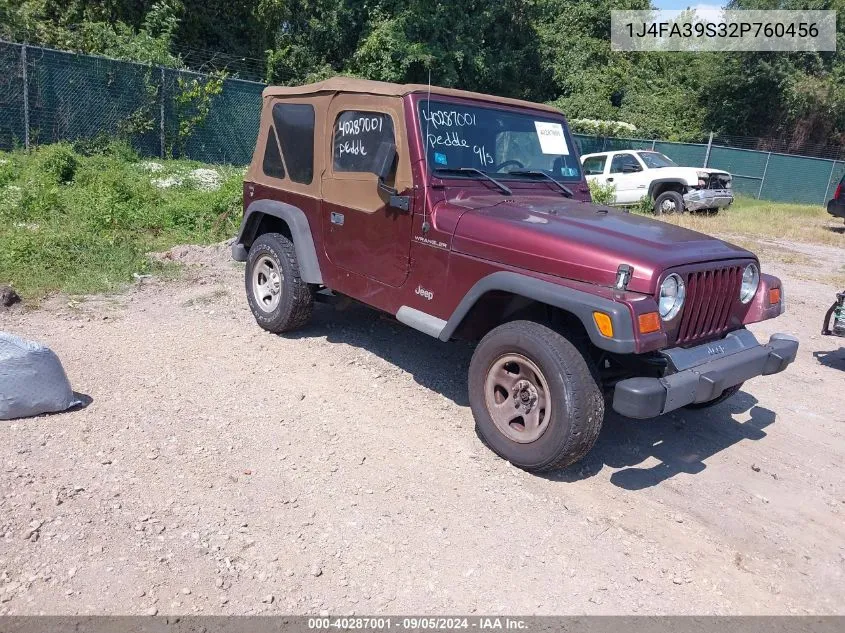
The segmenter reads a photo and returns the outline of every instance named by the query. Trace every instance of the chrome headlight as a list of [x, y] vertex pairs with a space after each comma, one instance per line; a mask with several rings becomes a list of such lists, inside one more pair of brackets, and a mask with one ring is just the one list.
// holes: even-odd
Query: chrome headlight
[[660, 287], [660, 291], [658, 303], [659, 313], [661, 317], [664, 321], [668, 321], [674, 318], [683, 306], [686, 291], [684, 282], [679, 275], [672, 273], [664, 279]]
[[760, 275], [758, 266], [754, 263], [750, 263], [746, 267], [743, 273], [740, 291], [740, 299], [743, 304], [749, 303], [756, 294], [759, 285]]

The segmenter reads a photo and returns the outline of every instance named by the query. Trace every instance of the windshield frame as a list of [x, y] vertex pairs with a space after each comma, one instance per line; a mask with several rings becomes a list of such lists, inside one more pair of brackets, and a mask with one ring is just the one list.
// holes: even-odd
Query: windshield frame
[[[524, 116], [536, 121], [557, 123], [562, 126], [569, 154], [567, 155], [577, 168], [578, 172], [577, 176], [565, 176], [546, 170], [542, 170], [565, 185], [574, 186], [585, 181], [579, 153], [574, 141], [567, 121], [561, 113], [540, 107], [534, 108], [519, 104], [512, 104], [505, 98], [500, 102], [432, 93], [430, 97], [430, 102], [450, 106], [461, 106]], [[449, 181], [483, 181], [480, 175], [451, 173], [437, 173], [438, 165], [428, 159], [428, 148], [425, 127], [426, 122], [421, 110], [429, 103], [429, 96], [424, 91], [409, 94], [409, 127], [413, 128], [417, 141], [416, 146], [417, 158], [420, 162], [428, 180]], [[544, 178], [529, 174], [509, 173], [511, 169], [521, 169], [514, 165], [506, 171], [497, 171], [484, 169], [479, 165], [470, 165], [499, 180], [507, 181], [509, 186], [549, 189], [550, 182]], [[456, 167], [471, 167], [468, 165], [443, 165], [446, 169]], [[558, 190], [551, 182], [554, 192]], [[526, 165], [525, 169], [533, 169]]]

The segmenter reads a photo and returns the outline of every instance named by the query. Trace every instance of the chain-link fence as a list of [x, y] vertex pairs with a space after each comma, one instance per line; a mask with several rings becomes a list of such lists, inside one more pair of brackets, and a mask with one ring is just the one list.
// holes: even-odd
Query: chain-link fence
[[[182, 156], [206, 162], [248, 164], [256, 141], [263, 83], [224, 78], [219, 91], [203, 91], [216, 77], [200, 73], [51, 50], [33, 46], [0, 42], [0, 137], [0, 149], [64, 141], [93, 141], [117, 137], [127, 139], [139, 152], [151, 156]], [[581, 153], [627, 149], [652, 149], [662, 152], [681, 165], [723, 169], [733, 174], [735, 189], [739, 194], [765, 200], [824, 205], [845, 172], [845, 152], [823, 158], [787, 154], [774, 142], [766, 144], [757, 139], [718, 139], [705, 143], [680, 143], [656, 140], [605, 138], [574, 134]], [[750, 150], [750, 143], [773, 151]]]
[[[32, 46], [0, 42], [0, 148], [27, 147], [65, 140], [94, 142], [114, 137], [126, 139], [142, 154], [152, 156], [182, 156], [206, 162], [244, 164], [250, 160], [257, 135], [258, 116], [264, 84], [180, 70], [65, 52]], [[218, 92], [208, 88], [220, 83]]]
[[730, 172], [733, 176], [733, 188], [740, 195], [771, 201], [811, 204], [825, 204], [832, 196], [837, 185], [845, 173], [845, 160], [836, 155], [830, 158], [807, 157], [770, 151], [762, 151], [729, 146], [720, 143], [732, 143], [731, 139], [712, 139], [707, 143], [684, 143], [654, 140], [615, 138], [603, 138], [586, 135], [574, 134], [574, 139], [581, 154], [629, 149], [643, 149], [661, 152], [680, 165], [708, 167]]

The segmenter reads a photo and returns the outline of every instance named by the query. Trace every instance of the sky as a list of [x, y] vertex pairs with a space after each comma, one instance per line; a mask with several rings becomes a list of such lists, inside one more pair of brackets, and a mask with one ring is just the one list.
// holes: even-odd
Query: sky
[[710, 2], [706, 3], [687, 0], [652, 0], [652, 4], [658, 9], [677, 10], [682, 10], [689, 7], [698, 8], [706, 8], [710, 9], [719, 8], [725, 4], [724, 2]]

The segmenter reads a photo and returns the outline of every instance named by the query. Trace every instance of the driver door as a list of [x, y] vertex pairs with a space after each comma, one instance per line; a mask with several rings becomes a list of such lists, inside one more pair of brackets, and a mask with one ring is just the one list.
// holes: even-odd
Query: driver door
[[402, 100], [364, 95], [337, 95], [328, 108], [328, 123], [331, 130], [325, 150], [330, 158], [322, 177], [322, 221], [325, 251], [328, 258], [339, 267], [393, 287], [402, 286], [410, 270], [410, 243], [413, 207], [403, 210], [390, 205], [390, 194], [379, 188], [378, 148], [383, 143], [395, 143], [397, 156], [395, 169], [385, 180], [386, 185], [394, 187], [400, 195], [408, 196], [413, 185], [405, 131]]
[[606, 179], [607, 183], [615, 185], [616, 189], [616, 196], [615, 203], [620, 204], [633, 204], [638, 202], [647, 192], [646, 178], [643, 177], [643, 168], [638, 159], [633, 153], [621, 152], [615, 154], [610, 162], [608, 175]]

